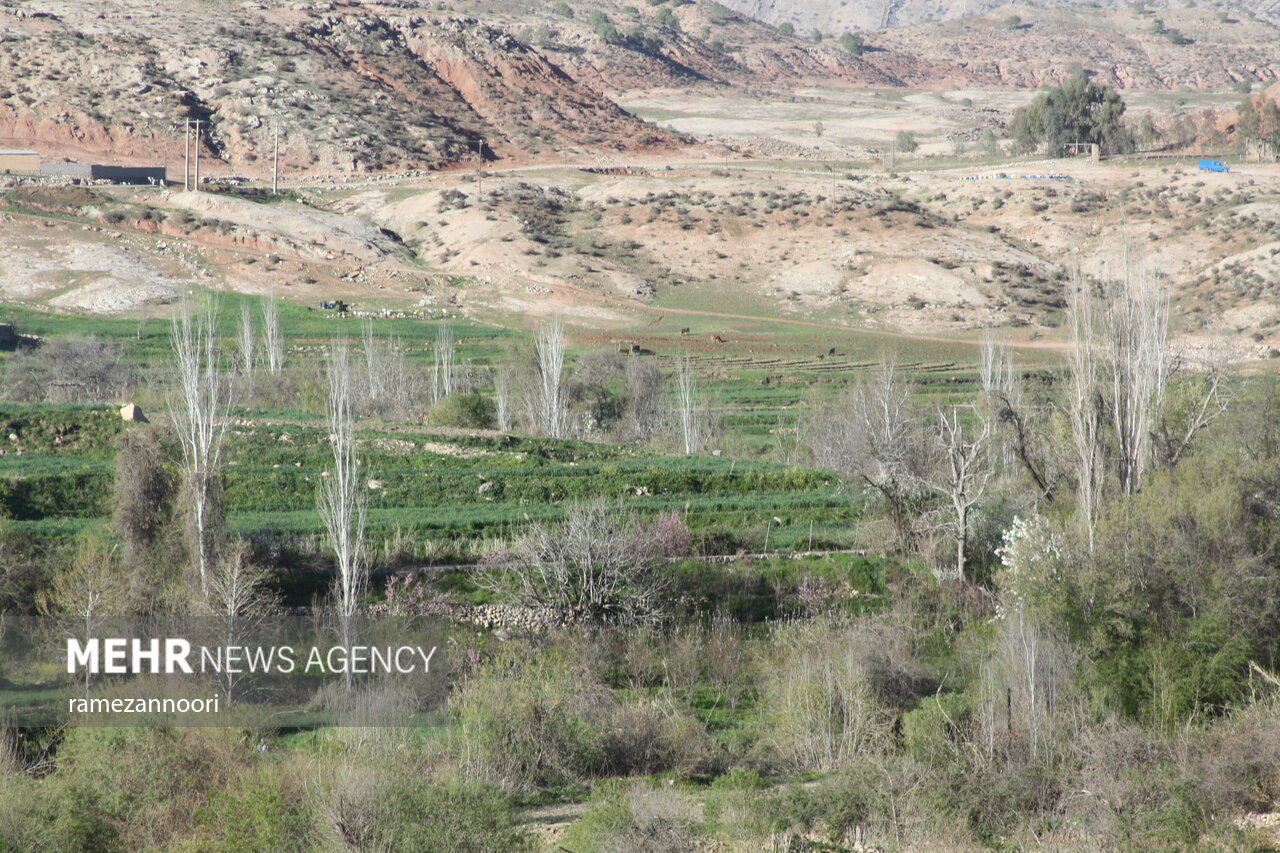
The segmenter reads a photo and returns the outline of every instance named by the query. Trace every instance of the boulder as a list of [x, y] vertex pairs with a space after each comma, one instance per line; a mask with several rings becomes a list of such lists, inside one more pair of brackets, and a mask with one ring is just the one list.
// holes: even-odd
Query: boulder
[[121, 419], [127, 422], [146, 423], [149, 421], [142, 411], [137, 405], [130, 403], [121, 407], [120, 412]]

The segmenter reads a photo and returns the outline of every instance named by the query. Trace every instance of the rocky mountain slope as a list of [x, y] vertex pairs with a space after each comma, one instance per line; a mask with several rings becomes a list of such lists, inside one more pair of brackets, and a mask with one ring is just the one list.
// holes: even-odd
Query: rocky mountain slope
[[1224, 88], [1243, 81], [1263, 85], [1280, 78], [1280, 29], [1261, 21], [1234, 17], [1208, 9], [1175, 9], [1133, 8], [1111, 11], [1011, 5], [978, 16], [881, 31], [867, 38], [875, 46], [937, 62], [951, 61], [985, 84], [1031, 87], [1057, 83], [1080, 67], [1114, 87], [1143, 89]]
[[[773, 25], [788, 23], [806, 34], [817, 28], [825, 33], [886, 28], [948, 21], [989, 12], [1004, 5], [1004, 0], [872, 0], [852, 4], [846, 0], [723, 0], [725, 7]], [[1214, 3], [1214, 9], [1226, 9], [1234, 16], [1253, 16], [1280, 22], [1280, 0], [1237, 0], [1229, 3]], [[1134, 5], [1126, 0], [1046, 0], [1041, 6], [1085, 10], [1119, 10]], [[1161, 14], [1173, 10], [1173, 3], [1151, 3]]]
[[277, 126], [285, 171], [338, 172], [432, 168], [484, 159], [538, 159], [572, 152], [670, 147], [680, 141], [618, 108], [608, 95], [626, 90], [692, 86], [766, 88], [814, 82], [890, 86], [970, 79], [948, 59], [923, 61], [887, 48], [858, 57], [839, 45], [790, 35], [709, 1], [636, 6], [611, 0], [549, 4], [530, 0], [446, 4], [415, 0], [337, 0], [333, 2], [287, 2], [283, 0], [110, 0], [49, 0], [36, 7], [22, 0], [0, 0], [0, 146], [33, 147], [53, 157], [179, 163], [183, 155], [183, 121], [199, 118], [207, 129], [204, 152], [235, 172], [260, 175], [269, 165]]
[[273, 127], [279, 126], [285, 167], [327, 171], [433, 167], [484, 156], [533, 155], [570, 146], [633, 148], [671, 144], [672, 137], [634, 118], [509, 33], [471, 18], [445, 12], [418, 13], [417, 4], [232, 2], [221, 0], [157, 4], [140, 0], [50, 0], [35, 10], [29, 2], [0, 1], [0, 144], [34, 147], [44, 152], [82, 157], [178, 162], [183, 154], [182, 120], [202, 119], [208, 129], [205, 151], [236, 169], [252, 171], [270, 159]]

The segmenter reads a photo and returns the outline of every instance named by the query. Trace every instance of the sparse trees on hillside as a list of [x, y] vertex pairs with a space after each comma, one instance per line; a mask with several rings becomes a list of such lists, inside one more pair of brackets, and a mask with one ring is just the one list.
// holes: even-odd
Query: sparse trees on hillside
[[222, 453], [231, 401], [230, 385], [221, 369], [219, 343], [215, 327], [216, 309], [212, 301], [198, 311], [185, 303], [171, 322], [171, 344], [174, 357], [175, 383], [169, 409], [182, 450], [182, 465], [192, 527], [191, 546], [197, 569], [201, 594], [206, 595], [209, 570], [214, 559], [215, 539], [221, 524], [221, 481]]
[[840, 44], [843, 49], [855, 57], [862, 56], [867, 50], [864, 38], [859, 34], [852, 33], [847, 31], [840, 37]]

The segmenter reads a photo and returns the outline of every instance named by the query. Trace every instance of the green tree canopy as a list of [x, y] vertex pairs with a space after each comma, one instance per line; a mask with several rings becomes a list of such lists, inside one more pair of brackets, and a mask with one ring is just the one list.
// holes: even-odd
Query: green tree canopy
[[1117, 92], [1111, 87], [1091, 81], [1081, 72], [1074, 74], [1062, 85], [1040, 95], [1027, 106], [1017, 111], [1010, 132], [1021, 151], [1032, 151], [1044, 146], [1050, 156], [1062, 156], [1068, 143], [1096, 143], [1107, 153], [1127, 153], [1134, 149], [1131, 135], [1122, 123], [1125, 105]]

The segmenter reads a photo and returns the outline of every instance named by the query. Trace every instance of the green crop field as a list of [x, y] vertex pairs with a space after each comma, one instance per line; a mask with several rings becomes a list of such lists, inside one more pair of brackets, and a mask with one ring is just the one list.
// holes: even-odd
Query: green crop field
[[[361, 472], [369, 491], [369, 531], [373, 541], [410, 532], [451, 554], [464, 553], [470, 541], [503, 536], [530, 520], [558, 520], [568, 502], [602, 496], [647, 513], [679, 510], [694, 529], [734, 531], [737, 545], [759, 546], [766, 531], [777, 548], [805, 544], [810, 533], [825, 542], [854, 517], [851, 500], [831, 473], [764, 462], [709, 456], [662, 457], [622, 446], [494, 434], [440, 434], [401, 426], [394, 431], [373, 428], [358, 432]], [[0, 460], [0, 513], [31, 534], [62, 535], [110, 519], [115, 475], [111, 441], [127, 428], [112, 409], [80, 406], [0, 406], [0, 426], [15, 439]], [[242, 421], [228, 432], [225, 501], [228, 523], [236, 531], [260, 538], [301, 536], [318, 540], [323, 530], [315, 508], [317, 484], [332, 463], [325, 430], [301, 422], [264, 424]], [[75, 438], [54, 444], [57, 431]]]

